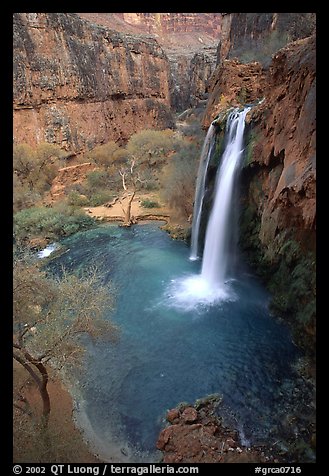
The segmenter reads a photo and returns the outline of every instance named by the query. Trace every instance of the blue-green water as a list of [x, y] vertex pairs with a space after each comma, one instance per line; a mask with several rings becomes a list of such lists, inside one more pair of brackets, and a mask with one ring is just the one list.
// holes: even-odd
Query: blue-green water
[[105, 282], [111, 281], [116, 289], [115, 310], [111, 317], [121, 328], [120, 341], [115, 345], [104, 341], [88, 347], [84, 376], [80, 378], [87, 416], [94, 431], [105, 443], [115, 437], [126, 442], [129, 447], [142, 451], [153, 451], [159, 432], [163, 426], [166, 411], [183, 401], [192, 402], [209, 394], [220, 393], [224, 399], [223, 409], [247, 441], [254, 443], [268, 439], [278, 425], [284, 411], [284, 400], [293, 386], [295, 375], [291, 365], [298, 355], [287, 328], [268, 314], [268, 295], [252, 275], [242, 271], [239, 276], [227, 283], [226, 298], [213, 304], [199, 303], [190, 296], [186, 298], [176, 293], [181, 281], [200, 272], [200, 262], [189, 261], [189, 248], [182, 242], [174, 241], [154, 223], [125, 229], [117, 226], [106, 226], [76, 234], [61, 243], [70, 249], [48, 265], [58, 271], [63, 264], [69, 271], [97, 264]]

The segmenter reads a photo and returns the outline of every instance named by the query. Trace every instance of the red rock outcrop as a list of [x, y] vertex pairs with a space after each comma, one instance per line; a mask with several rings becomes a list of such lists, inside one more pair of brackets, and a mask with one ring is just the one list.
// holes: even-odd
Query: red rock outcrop
[[217, 68], [213, 76], [209, 100], [203, 123], [206, 128], [217, 114], [229, 106], [253, 101], [265, 97], [264, 101], [254, 108], [247, 119], [253, 129], [253, 136], [248, 161], [251, 168], [257, 166], [254, 170], [259, 176], [263, 194], [257, 198], [257, 205], [261, 218], [260, 238], [269, 254], [276, 252], [272, 246], [275, 236], [285, 229], [294, 227], [299, 230], [299, 239], [303, 238], [303, 230], [315, 230], [315, 89], [316, 85], [315, 52], [315, 36], [288, 44], [274, 55], [271, 66], [266, 75], [258, 63], [242, 64], [235, 60], [226, 60]]
[[161, 46], [172, 46], [176, 48], [184, 48], [191, 46], [213, 43], [217, 45], [221, 29], [221, 25], [222, 13], [180, 13], [174, 12], [172, 13], [77, 13], [83, 18], [116, 30], [125, 32], [156, 35]]
[[56, 13], [15, 13], [14, 19], [14, 139], [18, 142], [27, 142], [33, 145], [43, 141], [57, 143], [67, 150], [75, 152], [82, 151], [110, 140], [124, 141], [137, 131], [147, 128], [165, 128], [173, 125], [170, 109], [169, 83], [170, 79], [169, 63], [165, 53], [154, 38], [123, 34], [91, 23], [81, 19], [76, 14]]
[[221, 40], [218, 49], [218, 63], [228, 58], [236, 57], [244, 61], [261, 60], [268, 64], [269, 63], [271, 54], [289, 42], [299, 39], [307, 37], [315, 33], [316, 13], [222, 13], [221, 24]]
[[267, 87], [265, 91], [265, 101], [252, 112], [250, 120], [254, 126], [255, 144], [250, 162], [251, 166], [259, 165], [263, 175], [268, 177], [261, 183], [265, 199], [261, 205], [261, 221], [260, 238], [263, 244], [268, 246], [268, 253], [275, 253], [275, 247], [271, 246], [276, 236], [286, 229], [295, 229], [298, 240], [308, 249], [314, 249], [316, 206], [316, 110], [315, 105], [316, 91], [315, 36], [289, 44], [274, 56], [267, 78]]
[[217, 46], [220, 38], [222, 15], [218, 13], [77, 13], [81, 17], [98, 24], [126, 33], [135, 33], [152, 35], [164, 49], [169, 60], [171, 73], [170, 90], [171, 104], [174, 109], [180, 111], [198, 105], [200, 100], [206, 99], [207, 82], [216, 65], [217, 53]]
[[96, 165], [89, 162], [85, 163], [66, 167], [59, 169], [57, 175], [52, 184], [47, 201], [51, 202], [58, 199], [64, 196], [67, 188], [77, 184], [82, 183], [86, 178], [88, 173], [92, 171], [98, 169]]
[[274, 456], [265, 454], [261, 448], [241, 448], [237, 432], [224, 426], [221, 418], [215, 415], [214, 410], [218, 404], [211, 399], [208, 402], [205, 398], [203, 403], [192, 406], [186, 405], [169, 410], [167, 416], [167, 420], [171, 424], [160, 433], [157, 443], [157, 448], [163, 452], [163, 463], [241, 463], [278, 461]]
[[225, 60], [219, 64], [209, 80], [209, 96], [205, 113], [203, 119], [203, 127], [208, 128], [212, 120], [219, 114], [224, 111], [229, 107], [235, 107], [246, 103], [253, 102], [261, 98], [264, 94], [266, 82], [265, 76], [265, 72], [260, 64], [256, 62], [245, 64], [240, 63], [237, 59], [232, 60]]

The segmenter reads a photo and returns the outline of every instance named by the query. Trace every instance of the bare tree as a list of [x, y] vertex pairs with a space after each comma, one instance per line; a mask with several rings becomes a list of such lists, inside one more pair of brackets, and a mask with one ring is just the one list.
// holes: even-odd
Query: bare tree
[[[42, 425], [47, 428], [51, 407], [51, 403], [47, 387], [49, 379], [49, 365], [58, 371], [64, 366], [80, 362], [84, 349], [78, 338], [83, 334], [87, 334], [94, 339], [100, 337], [114, 339], [117, 335], [117, 329], [112, 322], [103, 317], [104, 309], [111, 309], [113, 304], [112, 294], [108, 288], [102, 284], [96, 269], [91, 269], [79, 278], [64, 271], [61, 278], [48, 277], [45, 272], [35, 263], [27, 263], [23, 260], [19, 260], [14, 263], [13, 314], [14, 318], [13, 359], [24, 368], [37, 386], [42, 402]], [[22, 392], [22, 388], [14, 387], [14, 406], [23, 413], [33, 415], [33, 409]]]
[[[124, 219], [123, 226], [128, 227], [136, 223], [135, 218], [131, 216], [131, 211], [132, 203], [137, 191], [138, 184], [145, 183], [140, 176], [140, 174], [136, 167], [136, 159], [133, 155], [130, 161], [126, 167], [122, 167], [119, 171], [119, 173], [122, 179], [122, 187], [126, 193], [123, 195], [119, 201], [124, 214]], [[125, 207], [124, 208], [123, 199], [128, 199]]]

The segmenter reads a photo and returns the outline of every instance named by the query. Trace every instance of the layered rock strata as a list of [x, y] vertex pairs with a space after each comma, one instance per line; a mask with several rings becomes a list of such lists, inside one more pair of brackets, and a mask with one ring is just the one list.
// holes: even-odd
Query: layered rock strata
[[171, 103], [173, 109], [179, 111], [192, 107], [200, 105], [200, 101], [204, 101], [207, 97], [206, 90], [208, 86], [208, 80], [216, 65], [218, 42], [220, 38], [222, 17], [220, 13], [79, 13], [78, 15], [95, 23], [109, 27], [121, 32], [134, 33], [153, 36], [163, 48], [169, 60], [171, 75], [170, 89]]
[[119, 33], [83, 20], [74, 14], [54, 13], [15, 13], [14, 19], [14, 139], [18, 142], [26, 142], [34, 145], [43, 141], [59, 144], [64, 149], [77, 152], [92, 148], [93, 146], [113, 140], [123, 142], [136, 132], [146, 128], [165, 128], [173, 126], [169, 90], [170, 74], [168, 60], [163, 50], [154, 38]]

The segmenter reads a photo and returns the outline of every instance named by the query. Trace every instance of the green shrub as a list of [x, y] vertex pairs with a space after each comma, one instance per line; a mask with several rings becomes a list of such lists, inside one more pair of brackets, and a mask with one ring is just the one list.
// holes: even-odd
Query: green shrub
[[145, 208], [159, 208], [160, 206], [158, 202], [156, 201], [154, 201], [146, 199], [141, 201], [141, 206]]
[[103, 170], [96, 170], [89, 172], [87, 175], [87, 181], [89, 188], [95, 190], [95, 189], [104, 187], [109, 185], [110, 178], [107, 172]]
[[134, 157], [139, 162], [146, 162], [151, 164], [154, 162], [163, 162], [171, 151], [176, 150], [176, 144], [177, 140], [174, 132], [171, 130], [158, 131], [154, 130], [144, 130], [133, 135], [129, 140], [126, 149], [130, 155]]
[[67, 199], [67, 203], [72, 206], [87, 206], [89, 202], [88, 198], [86, 196], [82, 195], [77, 191], [75, 190], [73, 190], [69, 192]]
[[248, 134], [246, 140], [245, 148], [244, 161], [244, 166], [249, 166], [254, 161], [253, 154], [254, 152], [254, 148], [257, 143], [257, 135], [255, 131], [251, 129]]
[[107, 202], [113, 199], [114, 198], [113, 194], [107, 191], [99, 191], [99, 192], [92, 194], [91, 195], [89, 201], [89, 205], [95, 207], [93, 206], [98, 206], [102, 205]]
[[[27, 144], [22, 143], [20, 144], [15, 144], [13, 150], [13, 169], [16, 176], [16, 185], [20, 184], [23, 186], [28, 188], [30, 192], [41, 194], [50, 189], [53, 180], [61, 163], [64, 154], [60, 147], [56, 145], [47, 143], [41, 143], [35, 148], [33, 148]], [[14, 196], [16, 191], [14, 188]]]
[[52, 239], [60, 239], [61, 237], [68, 236], [81, 230], [89, 228], [95, 225], [95, 220], [81, 211], [70, 207], [62, 208], [33, 207], [17, 212], [14, 216], [14, 239], [18, 242], [23, 241], [23, 242], [35, 237], [46, 237]]
[[114, 141], [111, 141], [106, 144], [100, 145], [96, 147], [86, 154], [86, 159], [94, 162], [98, 165], [106, 167], [106, 168], [112, 165], [113, 163], [118, 162], [125, 161], [127, 153], [124, 149], [117, 145]]
[[14, 213], [15, 213], [21, 210], [32, 206], [42, 199], [41, 194], [36, 191], [32, 190], [31, 189], [28, 184], [24, 183], [17, 177], [16, 173], [14, 173], [13, 180], [13, 191], [14, 189], [13, 198], [13, 209]]
[[184, 218], [188, 218], [192, 214], [195, 190], [195, 185], [198, 165], [199, 153], [199, 148], [192, 143], [188, 142], [180, 151], [175, 153], [170, 162], [165, 168], [160, 178], [161, 184], [162, 185], [161, 196], [166, 203], [180, 213]]

